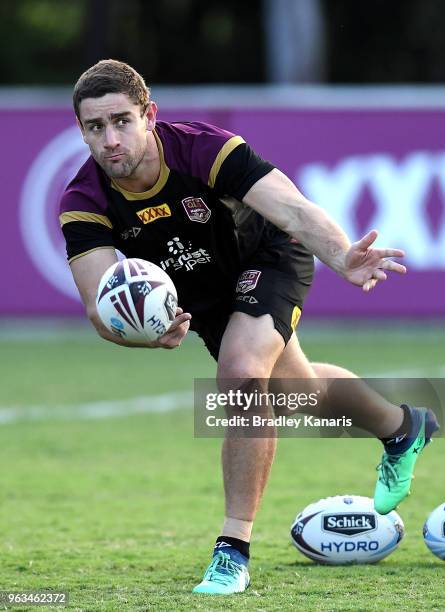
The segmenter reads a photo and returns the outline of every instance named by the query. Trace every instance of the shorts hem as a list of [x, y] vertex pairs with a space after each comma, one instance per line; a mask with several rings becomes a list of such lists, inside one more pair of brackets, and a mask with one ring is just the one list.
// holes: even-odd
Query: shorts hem
[[275, 329], [282, 337], [286, 346], [293, 334], [292, 328], [288, 325], [287, 325], [277, 317], [270, 313], [267, 309], [257, 308], [252, 308], [252, 305], [248, 304], [241, 303], [237, 303], [233, 311], [234, 312], [240, 312], [257, 318], [264, 315], [270, 315], [273, 321]]

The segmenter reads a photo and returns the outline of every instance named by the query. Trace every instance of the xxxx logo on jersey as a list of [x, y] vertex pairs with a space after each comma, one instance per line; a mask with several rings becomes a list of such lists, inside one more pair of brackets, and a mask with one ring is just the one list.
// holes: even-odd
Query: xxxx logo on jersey
[[160, 204], [160, 205], [148, 207], [137, 212], [136, 214], [143, 224], [147, 224], [159, 219], [169, 217], [172, 215], [170, 207], [167, 203]]

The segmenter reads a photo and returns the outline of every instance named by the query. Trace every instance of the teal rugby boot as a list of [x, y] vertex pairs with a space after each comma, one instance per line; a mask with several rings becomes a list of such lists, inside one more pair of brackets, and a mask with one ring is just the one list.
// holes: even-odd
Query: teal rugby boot
[[374, 506], [376, 511], [381, 514], [386, 514], [395, 509], [398, 505], [410, 492], [411, 482], [416, 461], [425, 447], [431, 440], [432, 435], [439, 427], [435, 414], [432, 410], [424, 408], [412, 408], [403, 404], [402, 408], [409, 410], [411, 418], [411, 432], [407, 435], [401, 437], [400, 441], [396, 439], [385, 445], [385, 449], [381, 462], [377, 467], [379, 475], [376, 485], [374, 497]]
[[250, 581], [249, 573], [245, 564], [234, 561], [229, 554], [219, 551], [214, 556], [204, 575], [203, 581], [193, 589], [193, 593], [211, 594], [218, 595], [229, 595], [244, 592], [249, 585]]

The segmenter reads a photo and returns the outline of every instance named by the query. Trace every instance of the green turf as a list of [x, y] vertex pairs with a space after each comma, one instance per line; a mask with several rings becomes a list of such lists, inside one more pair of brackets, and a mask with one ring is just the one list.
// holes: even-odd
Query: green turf
[[[59, 420], [24, 421], [0, 425], [0, 462], [2, 466], [0, 519], [1, 541], [1, 586], [3, 590], [61, 589], [70, 591], [70, 609], [77, 610], [327, 610], [442, 610], [445, 606], [442, 583], [444, 566], [423, 545], [421, 527], [428, 512], [445, 500], [442, 484], [444, 440], [438, 439], [419, 461], [412, 495], [400, 509], [408, 532], [398, 551], [376, 566], [333, 568], [317, 566], [300, 555], [289, 542], [289, 526], [298, 510], [320, 497], [344, 493], [372, 495], [380, 445], [372, 440], [281, 440], [272, 475], [255, 527], [251, 566], [252, 586], [246, 594], [222, 599], [200, 598], [189, 593], [209, 561], [210, 545], [221, 524], [223, 510], [219, 455], [220, 440], [194, 439], [192, 411], [180, 410], [164, 414], [147, 414], [97, 420]], [[28, 341], [0, 340], [2, 375], [0, 407], [73, 404], [91, 401], [120, 399], [192, 388], [193, 377], [211, 376], [215, 366], [197, 341], [188, 341], [180, 351], [139, 351], [112, 346], [81, 333], [53, 338]], [[440, 330], [413, 330], [408, 326], [407, 330], [356, 331], [311, 328], [303, 335], [305, 348], [311, 359], [335, 361], [364, 373], [411, 368], [430, 373], [442, 362], [444, 333]]]

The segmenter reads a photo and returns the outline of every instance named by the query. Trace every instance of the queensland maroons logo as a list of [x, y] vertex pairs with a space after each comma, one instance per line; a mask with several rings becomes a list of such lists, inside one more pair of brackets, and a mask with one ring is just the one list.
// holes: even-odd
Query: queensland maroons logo
[[79, 297], [66, 258], [65, 244], [58, 221], [60, 199], [66, 187], [89, 156], [89, 149], [83, 142], [78, 128], [73, 126], [60, 133], [42, 149], [34, 160], [25, 178], [20, 200], [20, 228], [25, 248], [34, 265], [45, 279], [59, 291], [79, 301]]
[[194, 222], [205, 223], [210, 219], [211, 215], [211, 211], [201, 197], [188, 197], [182, 200], [182, 204], [189, 219]]
[[248, 270], [244, 272], [239, 277], [236, 289], [236, 293], [246, 293], [253, 290], [257, 285], [262, 271], [254, 270]]

